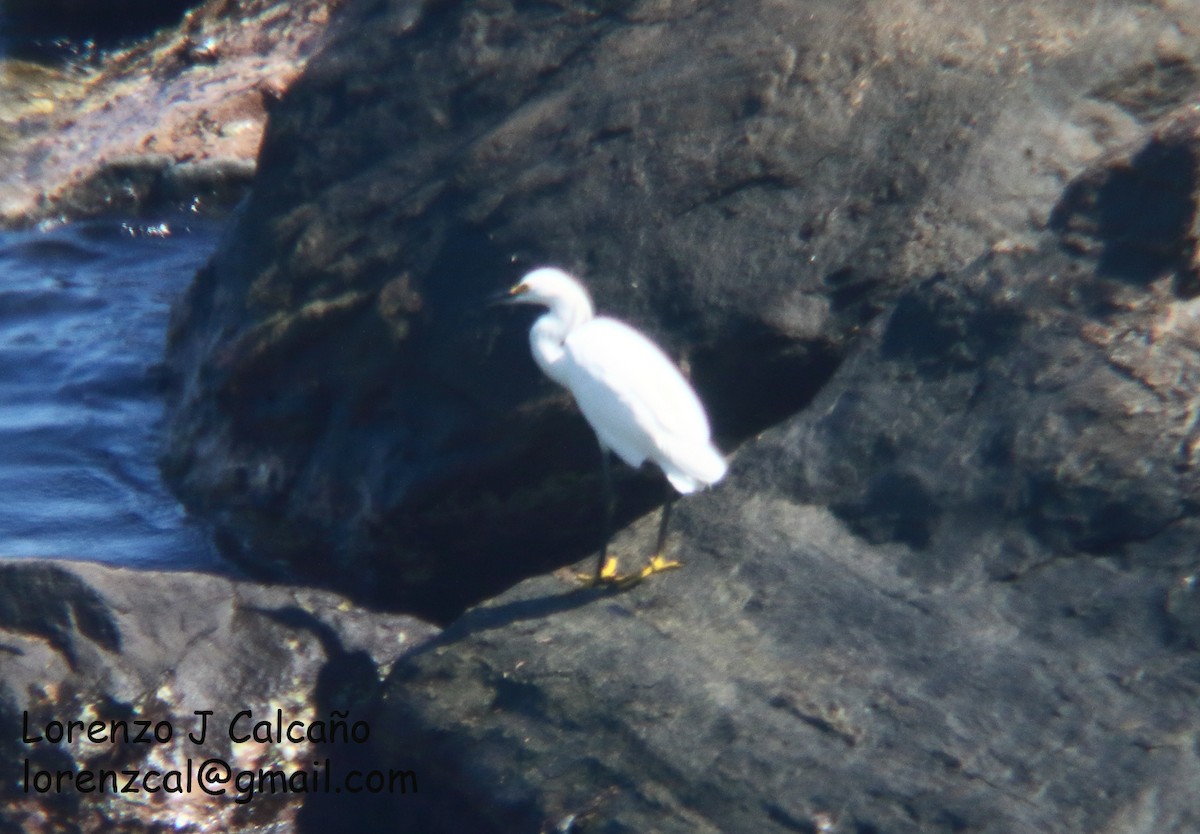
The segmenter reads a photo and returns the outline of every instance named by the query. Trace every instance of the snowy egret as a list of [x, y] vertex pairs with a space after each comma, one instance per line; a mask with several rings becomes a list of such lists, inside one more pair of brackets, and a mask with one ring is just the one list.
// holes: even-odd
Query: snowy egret
[[657, 345], [629, 325], [611, 318], [595, 316], [592, 300], [580, 281], [560, 269], [546, 266], [530, 272], [508, 291], [508, 302], [539, 305], [549, 308], [531, 327], [530, 340], [534, 360], [548, 377], [571, 392], [581, 412], [597, 435], [601, 449], [604, 500], [604, 542], [597, 561], [594, 583], [632, 584], [656, 572], [680, 566], [663, 558], [670, 509], [675, 496], [669, 492], [663, 506], [656, 549], [648, 565], [639, 572], [622, 578], [617, 572], [617, 558], [607, 556], [614, 504], [609, 459], [610, 452], [635, 469], [648, 460], [659, 466], [674, 490], [686, 495], [722, 480], [727, 468], [726, 460], [712, 444], [708, 416], [694, 391], [678, 369]]

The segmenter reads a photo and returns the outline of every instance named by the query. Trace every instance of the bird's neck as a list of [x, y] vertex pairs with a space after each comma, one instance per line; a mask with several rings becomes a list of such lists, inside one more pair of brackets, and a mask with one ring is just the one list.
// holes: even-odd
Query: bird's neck
[[531, 350], [536, 362], [545, 374], [561, 385], [565, 385], [564, 370], [562, 362], [565, 351], [564, 344], [571, 332], [591, 320], [594, 316], [592, 305], [585, 293], [581, 293], [581, 297], [566, 303], [555, 304], [535, 322], [530, 332]]

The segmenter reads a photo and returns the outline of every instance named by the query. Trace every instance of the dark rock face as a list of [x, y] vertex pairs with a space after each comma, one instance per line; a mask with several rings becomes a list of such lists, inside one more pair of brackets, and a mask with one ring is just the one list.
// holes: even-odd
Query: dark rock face
[[990, 258], [966, 272], [913, 289], [879, 329], [877, 352], [856, 358], [841, 369], [848, 383], [813, 404], [821, 413], [789, 437], [792, 453], [777, 462], [812, 501], [830, 506], [860, 534], [872, 542], [899, 541], [923, 551], [945, 530], [975, 527], [986, 519], [1019, 520], [1026, 531], [1059, 550], [1104, 553], [1158, 534], [1191, 516], [1200, 495], [1195, 477], [1193, 404], [1199, 330], [1194, 315], [1172, 292], [1173, 272], [1147, 289], [1106, 276], [1103, 263], [1042, 251]]
[[[487, 808], [489, 816], [471, 830], [727, 832], [1081, 832], [1141, 829], [1182, 834], [1200, 828], [1196, 748], [1200, 688], [1196, 406], [1200, 353], [1200, 308], [1185, 286], [1200, 194], [1193, 177], [1200, 140], [1200, 115], [1190, 106], [1131, 146], [1104, 159], [1069, 186], [1054, 213], [1063, 238], [1048, 236], [1034, 249], [989, 255], [965, 270], [912, 285], [870, 329], [806, 410], [742, 447], [726, 484], [680, 504], [676, 555], [687, 565], [620, 596], [577, 590], [556, 577], [534, 579], [467, 613], [429, 645], [402, 659], [389, 678], [387, 724], [432, 770], [440, 831], [457, 831], [457, 807]], [[1139, 237], [1105, 205], [1116, 188], [1131, 206], [1152, 206], [1164, 220]], [[627, 530], [618, 548], [635, 559], [652, 546], [652, 517]], [[1134, 266], [1114, 270], [1113, 249], [1130, 249]]]
[[[252, 198], [223, 250], [179, 310], [168, 353], [180, 377], [164, 470], [190, 506], [217, 519], [230, 553], [259, 570], [277, 569], [368, 595], [381, 603], [444, 617], [518, 578], [573, 559], [598, 544], [594, 439], [565, 397], [540, 379], [526, 353], [525, 320], [481, 311], [481, 299], [536, 264], [557, 263], [586, 277], [601, 308], [648, 330], [689, 366], [727, 449], [805, 406], [836, 369], [856, 335], [913, 284], [936, 288], [901, 301], [884, 344], [915, 360], [951, 350], [965, 369], [1033, 326], [1007, 309], [967, 310], [962, 305], [989, 292], [986, 277], [938, 290], [938, 278], [989, 254], [1033, 248], [1067, 177], [1187, 97], [1195, 77], [1197, 9], [1116, 2], [1097, 14], [1093, 4], [671, 2], [438, 4], [395, 1], [350, 4], [339, 35], [273, 113]], [[899, 468], [870, 486], [814, 474], [810, 489], [823, 489], [868, 538], [927, 545], [937, 533], [938, 490]], [[628, 519], [650, 506], [658, 490], [641, 479], [626, 483], [621, 514]], [[1086, 510], [1066, 498], [1045, 510], [1055, 531]], [[1129, 510], [1148, 529], [1175, 510], [1147, 502]], [[937, 331], [921, 346], [904, 333], [932, 324]]]
[[[196, 832], [330, 830], [329, 816], [337, 817], [336, 795], [266, 793], [240, 804], [232, 782], [223, 796], [202, 793], [195, 774], [190, 792], [170, 792], [169, 770], [194, 773], [210, 757], [229, 763], [234, 770], [310, 769], [314, 757], [344, 775], [352, 764], [365, 769], [381, 766], [373, 744], [320, 744], [309, 741], [233, 742], [253, 729], [249, 720], [229, 729], [239, 710], [251, 710], [253, 722], [284, 716], [283, 722], [331, 722], [335, 711], [377, 729], [369, 708], [379, 688], [380, 668], [436, 633], [434, 628], [408, 617], [364, 612], [329, 593], [261, 586], [195, 574], [120, 570], [82, 563], [21, 560], [0, 565], [0, 723], [5, 729], [0, 744], [0, 825], [11, 831], [152, 832], [183, 830]], [[101, 790], [102, 770], [159, 771], [156, 793]], [[71, 721], [104, 722], [105, 740], [87, 739], [79, 729], [70, 744], [55, 737]], [[149, 733], [173, 731], [165, 743], [137, 742], [140, 721], [150, 721]], [[384, 823], [370, 814], [371, 804], [359, 801], [354, 809], [362, 824], [381, 831]], [[108, 728], [113, 721], [126, 722], [131, 743], [107, 741]], [[89, 770], [96, 777], [89, 791], [76, 788], [76, 780]], [[202, 744], [200, 738], [198, 710], [212, 710]], [[37, 773], [49, 772], [55, 788], [42, 792]], [[404, 763], [421, 775], [409, 756], [391, 757], [391, 768]], [[408, 815], [420, 813], [419, 798], [409, 795]]]
[[1194, 194], [1200, 185], [1200, 150], [1196, 142], [1196, 119], [1185, 110], [1181, 115], [1166, 119], [1144, 140], [1120, 150], [1071, 184], [1051, 218], [1052, 226], [1061, 233], [1072, 251], [1099, 253], [1103, 274], [1139, 284], [1149, 283], [1167, 272], [1174, 273], [1178, 283], [1173, 289], [1178, 296], [1191, 297], [1198, 293], [1200, 258], [1196, 253], [1200, 237]]

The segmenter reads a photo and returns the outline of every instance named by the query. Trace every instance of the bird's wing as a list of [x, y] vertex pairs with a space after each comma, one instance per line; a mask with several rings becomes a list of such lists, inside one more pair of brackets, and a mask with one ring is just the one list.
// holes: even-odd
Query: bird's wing
[[[595, 428], [598, 420], [610, 423], [615, 431], [623, 421], [628, 424], [619, 428], [626, 432], [641, 430], [651, 442], [665, 433], [679, 440], [708, 443], [711, 431], [704, 409], [690, 385], [663, 351], [638, 331], [618, 320], [602, 317], [592, 320], [571, 332], [564, 346], [576, 370], [571, 388], [582, 410]], [[647, 447], [642, 456], [648, 456], [652, 447]]]

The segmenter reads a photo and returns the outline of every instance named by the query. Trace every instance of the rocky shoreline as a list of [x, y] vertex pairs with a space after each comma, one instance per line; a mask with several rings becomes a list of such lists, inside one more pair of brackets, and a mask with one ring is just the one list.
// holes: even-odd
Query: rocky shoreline
[[[1200, 12], [1187, 4], [916, 2], [642, 2], [527, 4], [349, 0], [304, 72], [272, 108], [251, 194], [174, 317], [169, 346], [171, 423], [163, 473], [192, 511], [214, 523], [226, 554], [256, 580], [115, 570], [59, 561], [0, 564], [4, 721], [44, 739], [5, 747], [6, 783], [114, 767], [111, 745], [45, 746], [46, 736], [119, 720], [170, 723], [176, 745], [123, 745], [139, 768], [217, 757], [246, 770], [291, 768], [306, 785], [353, 770], [406, 790], [271, 795], [241, 804], [193, 790], [170, 800], [5, 793], [0, 819], [24, 830], [418, 831], [423, 832], [1190, 832], [1198, 830], [1200, 651], [1200, 418]], [[585, 275], [601, 307], [654, 334], [691, 373], [732, 465], [722, 485], [679, 503], [669, 551], [685, 565], [622, 593], [581, 587], [573, 574], [600, 537], [594, 441], [567, 399], [541, 379], [526, 352], [526, 319], [485, 310], [480, 302], [528, 267], [551, 261]], [[651, 473], [622, 474], [618, 552], [633, 563], [652, 546], [659, 485]], [[214, 709], [208, 747], [184, 741], [203, 710]], [[336, 719], [345, 735], [324, 752]]]
[[[136, 215], [176, 211], [222, 213], [243, 197], [252, 178], [267, 112], [322, 44], [337, 0], [309, 0], [299, 3], [258, 0], [234, 3], [211, 0], [186, 12], [179, 24], [162, 28], [149, 37], [103, 51], [91, 59], [46, 65], [16, 58], [0, 61], [0, 151], [8, 163], [0, 173], [0, 225], [11, 227], [113, 214]], [[43, 8], [37, 14], [53, 15], [53, 8]]]
[[[3, 648], [0, 718], [5, 727], [0, 818], [12, 831], [182, 831], [203, 832], [303, 830], [329, 815], [337, 795], [320, 791], [326, 772], [340, 778], [351, 770], [412, 769], [420, 779], [421, 767], [411, 757], [376, 763], [378, 744], [368, 739], [375, 719], [369, 710], [386, 672], [400, 654], [429, 640], [438, 630], [410, 617], [366, 611], [330, 593], [291, 587], [272, 587], [211, 575], [122, 569], [72, 561], [0, 561], [0, 631]], [[228, 781], [207, 781], [203, 775], [261, 771], [317, 773], [308, 792], [275, 793]], [[292, 722], [319, 729], [321, 737], [292, 728]], [[409, 807], [421, 801], [415, 793], [407, 796]], [[281, 731], [256, 727], [264, 720]]]

